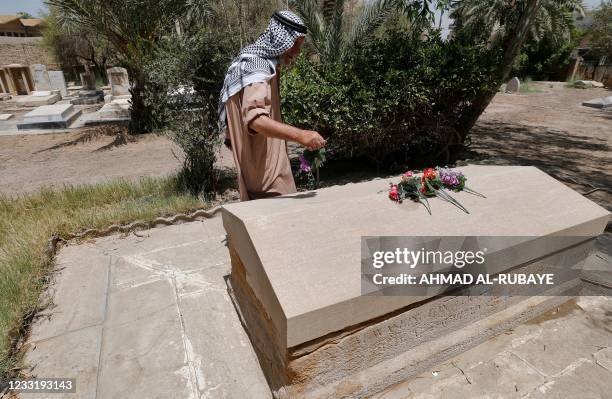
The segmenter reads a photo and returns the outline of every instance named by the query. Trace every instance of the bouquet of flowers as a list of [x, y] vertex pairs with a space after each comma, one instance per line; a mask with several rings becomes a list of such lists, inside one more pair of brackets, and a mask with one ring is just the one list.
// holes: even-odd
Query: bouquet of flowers
[[443, 168], [426, 168], [420, 178], [410, 171], [404, 173], [401, 177], [401, 181], [397, 184], [390, 183], [389, 198], [392, 200], [400, 203], [407, 198], [418, 201], [424, 205], [431, 215], [431, 209], [426, 197], [438, 197], [451, 203], [465, 212], [469, 214], [468, 210], [445, 190], [450, 190], [455, 192], [464, 191], [484, 198], [485, 196], [467, 187], [465, 183], [467, 179], [462, 172]]
[[411, 171], [407, 171], [402, 175], [399, 184], [390, 184], [389, 197], [392, 200], [400, 203], [407, 198], [422, 203], [430, 214], [432, 213], [426, 195], [421, 189], [422, 185], [421, 179], [415, 175]]
[[319, 170], [325, 161], [325, 149], [324, 148], [317, 150], [306, 150], [299, 156], [300, 166], [298, 174], [302, 173], [306, 174], [308, 181], [307, 185], [309, 190], [312, 190], [317, 188], [319, 181]]

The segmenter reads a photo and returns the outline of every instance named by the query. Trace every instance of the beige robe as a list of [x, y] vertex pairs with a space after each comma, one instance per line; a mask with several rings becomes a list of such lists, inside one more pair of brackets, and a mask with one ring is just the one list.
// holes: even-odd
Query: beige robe
[[236, 165], [241, 201], [277, 196], [296, 192], [296, 188], [288, 157], [286, 141], [279, 139], [266, 137], [248, 128], [249, 123], [258, 117], [265, 115], [277, 121], [281, 121], [279, 87], [278, 74], [268, 82], [251, 84], [238, 93], [228, 99], [226, 103], [227, 123], [228, 132], [231, 142], [233, 157]]

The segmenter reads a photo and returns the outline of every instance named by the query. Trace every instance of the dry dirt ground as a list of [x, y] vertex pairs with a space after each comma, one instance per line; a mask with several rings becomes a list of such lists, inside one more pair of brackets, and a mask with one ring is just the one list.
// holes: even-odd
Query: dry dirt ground
[[164, 138], [153, 135], [138, 136], [135, 142], [110, 148], [105, 147], [114, 140], [109, 136], [95, 137], [86, 141], [78, 141], [82, 133], [77, 132], [41, 135], [21, 135], [0, 137], [0, 189], [2, 193], [13, 194], [35, 190], [43, 186], [60, 187], [65, 184], [93, 183], [115, 178], [138, 178], [142, 176], [161, 176], [173, 172], [179, 164], [172, 152], [177, 150], [171, 142]]
[[[522, 94], [498, 94], [482, 116], [473, 131], [468, 162], [479, 163], [533, 165], [562, 180], [581, 192], [587, 192], [596, 187], [611, 187], [611, 160], [610, 143], [612, 132], [612, 109], [598, 110], [581, 106], [582, 101], [612, 94], [607, 89], [570, 89], [560, 82], [532, 83], [531, 87], [538, 91]], [[67, 133], [38, 135], [0, 136], [0, 192], [12, 195], [35, 190], [43, 186], [60, 187], [64, 184], [91, 183], [120, 177], [134, 179], [143, 176], [163, 176], [174, 172], [181, 165], [176, 156], [181, 152], [166, 138], [153, 135], [145, 135], [126, 145], [111, 146], [112, 138], [104, 136], [94, 137], [89, 140], [79, 140], [83, 135], [82, 130]], [[612, 203], [610, 194], [598, 190], [588, 196], [609, 208]], [[227, 150], [223, 148], [220, 165], [231, 168], [232, 160]]]
[[[612, 91], [604, 89], [577, 89], [567, 88], [562, 82], [541, 82], [530, 85], [539, 92], [524, 94], [498, 94], [482, 116], [472, 131], [472, 142], [471, 147], [473, 158], [466, 161], [474, 163], [497, 164], [532, 165], [537, 167], [582, 193], [598, 188], [612, 189], [612, 153], [610, 149], [612, 137], [612, 108], [604, 110], [590, 108], [580, 105], [583, 101], [606, 96], [612, 96]], [[593, 200], [612, 210], [612, 195], [601, 189], [588, 195]]]

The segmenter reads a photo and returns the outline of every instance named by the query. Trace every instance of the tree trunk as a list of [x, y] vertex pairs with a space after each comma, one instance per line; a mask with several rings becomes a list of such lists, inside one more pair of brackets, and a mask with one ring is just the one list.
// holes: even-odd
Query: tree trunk
[[[541, 0], [527, 0], [526, 6], [512, 30], [507, 36], [503, 44], [503, 57], [502, 62], [498, 71], [498, 79], [500, 83], [505, 82], [508, 78], [512, 68], [515, 59], [518, 55], [525, 40], [530, 27], [541, 4]], [[497, 92], [497, 88], [491, 91], [481, 93], [481, 95], [471, 106], [464, 120], [460, 122], [459, 131], [463, 142], [471, 129], [492, 100]]]
[[145, 77], [143, 72], [137, 69], [132, 68], [128, 68], [128, 73], [132, 83], [130, 90], [131, 96], [131, 105], [130, 109], [131, 115], [131, 119], [129, 125], [129, 130], [131, 134], [139, 134], [151, 132], [153, 127], [151, 111], [145, 103], [144, 99]]

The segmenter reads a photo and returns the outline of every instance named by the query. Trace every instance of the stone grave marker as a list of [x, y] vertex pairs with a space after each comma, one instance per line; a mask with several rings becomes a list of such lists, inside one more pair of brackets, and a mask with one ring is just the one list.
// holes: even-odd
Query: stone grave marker
[[60, 94], [64, 97], [68, 96], [68, 92], [63, 72], [61, 71], [48, 71], [48, 76], [50, 81], [50, 85], [52, 90], [59, 90]]
[[31, 70], [34, 82], [35, 91], [48, 91], [52, 90], [52, 89], [48, 73], [45, 65], [36, 64], [31, 66]]
[[511, 93], [518, 93], [520, 89], [520, 80], [516, 77], [511, 78], [506, 85], [506, 92]]
[[85, 105], [96, 104], [104, 101], [104, 94], [102, 90], [96, 89], [96, 84], [95, 75], [90, 72], [85, 72], [80, 74], [82, 85], [82, 89], [78, 91], [78, 97], [69, 101], [74, 105]]
[[130, 90], [129, 77], [126, 69], [121, 67], [115, 67], [107, 69], [107, 75], [110, 83], [111, 89], [111, 94], [114, 96], [123, 96], [130, 95]]
[[9, 119], [14, 115], [10, 114], [0, 114], [0, 121], [5, 121]]

